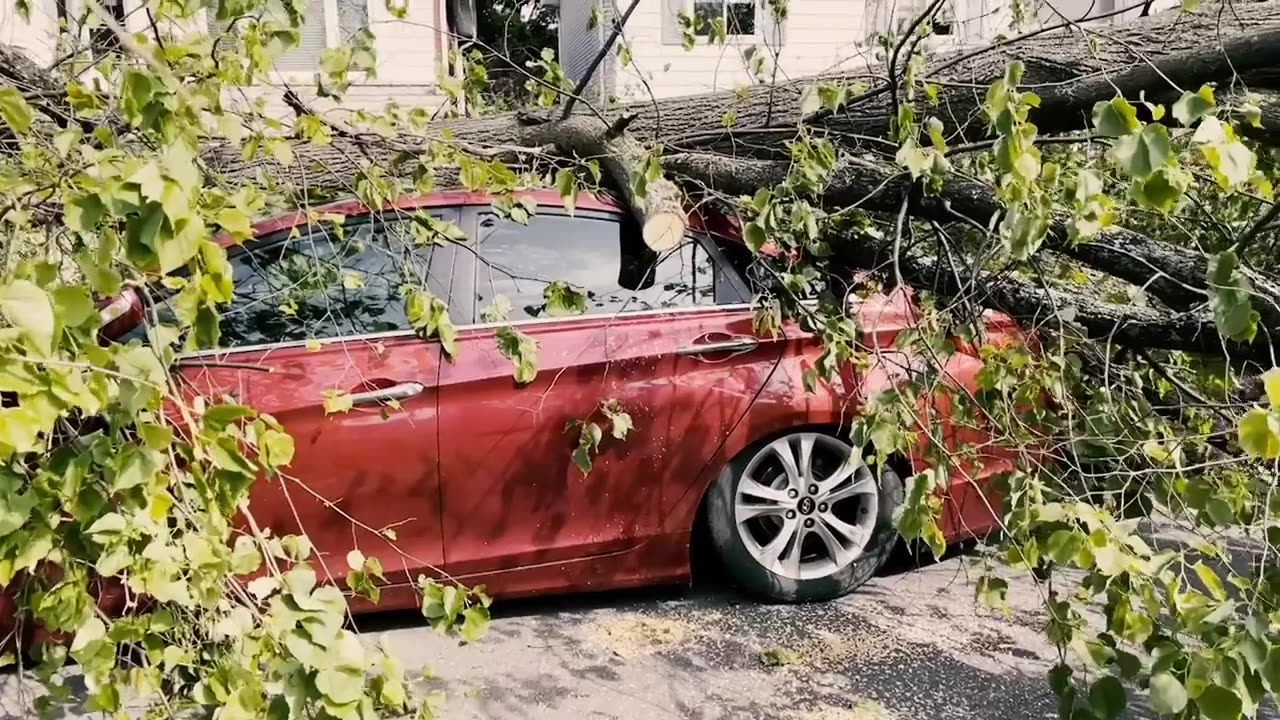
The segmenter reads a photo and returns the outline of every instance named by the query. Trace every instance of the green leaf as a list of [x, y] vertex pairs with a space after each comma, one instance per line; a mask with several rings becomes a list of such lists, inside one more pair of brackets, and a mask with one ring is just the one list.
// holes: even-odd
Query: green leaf
[[616, 401], [610, 401], [602, 404], [602, 411], [610, 421], [610, 433], [612, 437], [618, 440], [625, 440], [625, 439], [634, 426], [631, 416], [620, 408]]
[[1273, 694], [1280, 693], [1280, 646], [1274, 645], [1269, 650], [1262, 671], [1262, 675], [1268, 686]]
[[0, 288], [0, 314], [13, 326], [21, 330], [36, 344], [37, 348], [46, 354], [52, 352], [52, 347], [55, 328], [55, 317], [52, 301], [45, 291], [30, 281], [17, 279]]
[[799, 104], [801, 117], [806, 117], [811, 115], [821, 109], [823, 105], [821, 96], [816, 85], [808, 85], [802, 91]]
[[579, 315], [586, 313], [586, 295], [564, 281], [554, 281], [549, 283], [544, 287], [543, 294], [548, 315], [555, 317]]
[[1141, 126], [1137, 119], [1136, 108], [1120, 95], [1109, 101], [1095, 103], [1092, 117], [1094, 126], [1099, 134], [1109, 137], [1122, 137], [1138, 130]]
[[589, 422], [582, 424], [577, 447], [572, 455], [572, 459], [584, 475], [589, 474], [592, 468], [592, 453], [598, 451], [599, 444], [603, 436], [603, 431], [597, 423]]
[[480, 639], [487, 631], [489, 627], [490, 616], [489, 609], [483, 606], [472, 606], [462, 612], [463, 621], [458, 631], [459, 636], [466, 642], [474, 642]]
[[362, 552], [357, 549], [350, 550], [345, 558], [349, 569], [358, 571], [363, 569], [365, 564], [366, 559]]
[[499, 351], [513, 363], [513, 376], [516, 382], [522, 385], [530, 383], [537, 377], [537, 343], [531, 338], [509, 324], [496, 330], [495, 337]]
[[1172, 112], [1174, 117], [1185, 126], [1190, 127], [1199, 119], [1213, 110], [1215, 106], [1214, 93], [1212, 88], [1207, 85], [1202, 85], [1196, 93], [1185, 92], [1173, 105]]
[[329, 389], [322, 392], [322, 403], [325, 414], [344, 413], [352, 409], [353, 403], [350, 395], [343, 391], [335, 389]]
[[1095, 714], [1102, 720], [1113, 720], [1120, 717], [1124, 711], [1127, 704], [1127, 696], [1121, 681], [1113, 675], [1107, 675], [1100, 678], [1091, 685], [1089, 692], [1089, 703]]
[[761, 664], [767, 667], [782, 667], [798, 663], [803, 659], [800, 653], [794, 650], [784, 647], [774, 647], [762, 651], [760, 655], [760, 660]]
[[29, 492], [18, 494], [15, 487], [5, 487], [6, 480], [0, 477], [0, 539], [22, 528], [26, 523], [38, 500], [35, 492]]
[[238, 240], [247, 239], [252, 236], [252, 228], [249, 216], [237, 208], [226, 208], [218, 212], [216, 219], [217, 223]]
[[445, 302], [424, 288], [418, 287], [409, 291], [405, 298], [406, 317], [417, 334], [424, 339], [438, 339], [449, 360], [456, 358], [457, 349], [456, 340], [456, 329], [452, 322]]
[[1141, 205], [1167, 213], [1172, 212], [1191, 184], [1192, 176], [1180, 168], [1166, 166], [1159, 169], [1144, 180], [1140, 181], [1134, 185], [1132, 195]]
[[1075, 554], [1082, 537], [1074, 531], [1068, 530], [1056, 530], [1049, 538], [1046, 549], [1047, 555], [1055, 562], [1062, 564], [1069, 563]]
[[363, 675], [359, 672], [343, 669], [331, 668], [322, 670], [316, 675], [315, 684], [317, 692], [333, 703], [341, 705], [354, 702], [363, 695]]
[[1262, 112], [1260, 107], [1253, 103], [1244, 103], [1239, 106], [1238, 111], [1244, 119], [1246, 123], [1255, 128], [1262, 128]]
[[754, 252], [759, 252], [766, 242], [767, 238], [764, 228], [758, 222], [749, 222], [744, 229], [744, 239], [748, 247]]
[[1152, 123], [1144, 126], [1140, 132], [1134, 132], [1120, 137], [1109, 152], [1109, 156], [1121, 171], [1132, 178], [1145, 179], [1158, 169], [1166, 165], [1173, 153], [1169, 142], [1167, 129], [1162, 125]]
[[102, 516], [89, 526], [85, 532], [91, 536], [98, 542], [103, 542], [123, 532], [126, 528], [126, 521], [119, 513], [111, 512]]
[[1216, 573], [1201, 561], [1196, 563], [1193, 568], [1198, 577], [1215, 600], [1224, 601], [1227, 597], [1226, 591]]
[[1241, 699], [1236, 693], [1220, 685], [1212, 684], [1196, 697], [1195, 702], [1203, 716], [1208, 720], [1239, 720], [1242, 714], [1243, 707]]
[[1210, 295], [1210, 304], [1218, 330], [1224, 337], [1243, 342], [1252, 342], [1256, 334], [1259, 314], [1251, 308], [1252, 285], [1243, 273], [1237, 272], [1239, 261], [1235, 251], [1227, 250], [1210, 257], [1206, 278]]
[[577, 196], [577, 188], [576, 179], [573, 172], [567, 169], [558, 169], [555, 175], [555, 186], [569, 214], [573, 215], [575, 209]]
[[1001, 236], [1004, 241], [1005, 247], [1010, 256], [1018, 260], [1026, 260], [1038, 250], [1048, 232], [1049, 224], [1049, 216], [1043, 207], [1029, 207], [1022, 205], [1012, 205], [1007, 210], [1000, 224]]
[[1170, 715], [1181, 712], [1185, 707], [1188, 701], [1187, 692], [1181, 683], [1170, 673], [1162, 672], [1152, 676], [1149, 683], [1149, 693], [1151, 706], [1157, 713]]
[[287, 466], [293, 458], [295, 450], [293, 438], [288, 434], [268, 428], [263, 434], [259, 442], [261, 460], [267, 467], [276, 468]]
[[1007, 581], [1001, 578], [988, 575], [979, 576], [976, 586], [976, 594], [978, 601], [986, 607], [994, 609], [1001, 609], [1007, 607], [1007, 599], [1008, 585]]
[[1268, 460], [1280, 457], [1280, 424], [1272, 414], [1260, 408], [1252, 408], [1242, 417], [1238, 426], [1238, 438], [1241, 449], [1250, 456]]
[[0, 408], [0, 459], [4, 459], [13, 453], [31, 452], [40, 448], [39, 435], [44, 429], [32, 410], [25, 407]]
[[75, 327], [83, 324], [92, 319], [98, 323], [99, 318], [87, 288], [81, 285], [57, 287], [52, 294], [52, 299], [57, 315], [65, 326]]
[[1262, 375], [1265, 391], [1269, 402], [1272, 407], [1280, 407], [1280, 368], [1273, 368]]
[[18, 90], [10, 85], [2, 85], [0, 89], [0, 118], [18, 134], [24, 134], [29, 130], [33, 116], [32, 110]]

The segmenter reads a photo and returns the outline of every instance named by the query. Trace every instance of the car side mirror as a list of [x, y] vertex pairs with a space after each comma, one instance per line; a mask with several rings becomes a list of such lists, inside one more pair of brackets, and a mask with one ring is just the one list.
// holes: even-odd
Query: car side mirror
[[659, 257], [657, 253], [647, 248], [640, 252], [623, 253], [619, 270], [618, 285], [622, 288], [629, 291], [642, 291], [650, 288], [655, 284], [656, 267]]
[[640, 229], [636, 223], [624, 220], [620, 229], [619, 241], [621, 258], [618, 279], [618, 284], [622, 289], [634, 292], [650, 289], [656, 282], [656, 268], [662, 256], [643, 241]]

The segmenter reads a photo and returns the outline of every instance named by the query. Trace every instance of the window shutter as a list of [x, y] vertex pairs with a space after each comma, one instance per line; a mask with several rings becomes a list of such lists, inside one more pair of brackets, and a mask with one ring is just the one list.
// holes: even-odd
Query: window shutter
[[314, 71], [318, 69], [321, 54], [327, 47], [325, 8], [324, 0], [309, 0], [303, 25], [299, 30], [299, 43], [276, 60], [275, 69], [282, 71]]
[[[567, 78], [576, 84], [581, 81], [591, 63], [599, 53], [608, 30], [612, 28], [612, 12], [607, 5], [600, 7], [597, 26], [590, 27], [592, 9], [597, 4], [581, 0], [563, 0], [560, 7], [559, 31], [559, 55], [561, 64]], [[612, 76], [614, 72], [614, 52], [605, 56], [600, 65], [593, 74], [590, 82], [583, 92], [584, 99], [597, 106], [605, 103], [612, 88]]]
[[[297, 71], [310, 72], [318, 70], [321, 53], [328, 47], [326, 30], [324, 0], [309, 0], [303, 25], [299, 29], [299, 42], [277, 59], [274, 69], [281, 71]], [[216, 37], [226, 32], [229, 23], [216, 21], [214, 12], [211, 7], [208, 12], [208, 23], [210, 35]], [[287, 22], [277, 2], [269, 2], [267, 12], [275, 14], [283, 22]]]
[[687, 0], [660, 0], [663, 4], [662, 25], [662, 42], [666, 45], [680, 45], [682, 41], [682, 34], [679, 19], [679, 14], [687, 11]]
[[775, 17], [768, 0], [758, 0], [758, 6], [757, 11], [760, 15], [758, 25], [761, 29], [763, 39], [767, 47], [774, 48], [781, 48], [785, 42], [785, 19], [779, 22]]

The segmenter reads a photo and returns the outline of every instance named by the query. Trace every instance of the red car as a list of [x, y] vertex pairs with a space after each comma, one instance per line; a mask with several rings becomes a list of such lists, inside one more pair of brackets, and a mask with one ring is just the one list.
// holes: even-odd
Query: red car
[[[849, 444], [847, 426], [860, 401], [901, 378], [910, 361], [893, 343], [897, 332], [912, 325], [916, 310], [906, 290], [861, 301], [856, 309], [867, 346], [879, 348], [870, 368], [806, 393], [801, 378], [822, 350], [816, 340], [789, 324], [778, 337], [753, 332], [751, 254], [739, 243], [698, 225], [679, 248], [659, 254], [645, 246], [631, 217], [614, 203], [583, 197], [571, 214], [552, 191], [528, 194], [539, 207], [526, 226], [498, 216], [486, 195], [448, 191], [410, 197], [379, 213], [352, 202], [319, 209], [346, 218], [341, 234], [298, 213], [258, 224], [254, 241], [229, 248], [237, 297], [224, 314], [222, 347], [185, 355], [179, 370], [192, 387], [210, 397], [230, 396], [278, 418], [295, 439], [294, 481], [258, 482], [251, 494], [255, 520], [279, 534], [305, 529], [330, 577], [343, 577], [351, 548], [379, 557], [388, 575], [379, 608], [416, 606], [415, 577], [439, 572], [499, 597], [687, 582], [692, 538], [698, 521], [735, 580], [758, 597], [789, 602], [834, 598], [860, 585], [880, 566], [897, 538], [891, 515], [903, 497], [902, 479], [924, 466], [916, 456], [873, 470]], [[943, 524], [948, 540], [988, 532], [998, 503], [975, 490], [986, 475], [1009, 467], [997, 451], [974, 473], [952, 470]], [[400, 287], [406, 283], [423, 286], [446, 302], [457, 333], [455, 358], [446, 357], [439, 341], [420, 340], [408, 323]], [[508, 322], [536, 342], [536, 379], [521, 387], [495, 336]], [[550, 316], [543, 290], [557, 279], [586, 292], [585, 314]], [[588, 418], [606, 429], [587, 474], [571, 458], [579, 438], [573, 424]], [[462, 243], [424, 243], [422, 214], [453, 223], [468, 236]], [[630, 415], [634, 427], [623, 440], [612, 438], [600, 407], [605, 400]], [[949, 359], [951, 377], [971, 388], [981, 361], [969, 350]], [[1010, 319], [992, 315], [987, 332], [998, 339], [1021, 337]], [[489, 323], [485, 310], [500, 294], [510, 302], [507, 320]], [[325, 398], [349, 398], [350, 410], [326, 412]]]

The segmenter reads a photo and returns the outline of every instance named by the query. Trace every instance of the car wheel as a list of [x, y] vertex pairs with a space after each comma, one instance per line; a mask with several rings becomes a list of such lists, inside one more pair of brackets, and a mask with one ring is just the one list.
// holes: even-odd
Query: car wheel
[[847, 442], [819, 432], [796, 432], [747, 449], [725, 467], [708, 497], [707, 517], [712, 543], [731, 577], [749, 593], [771, 601], [804, 602], [827, 600], [847, 594], [868, 580], [887, 560], [898, 541], [892, 515], [903, 500], [903, 482], [888, 466], [873, 470]]

